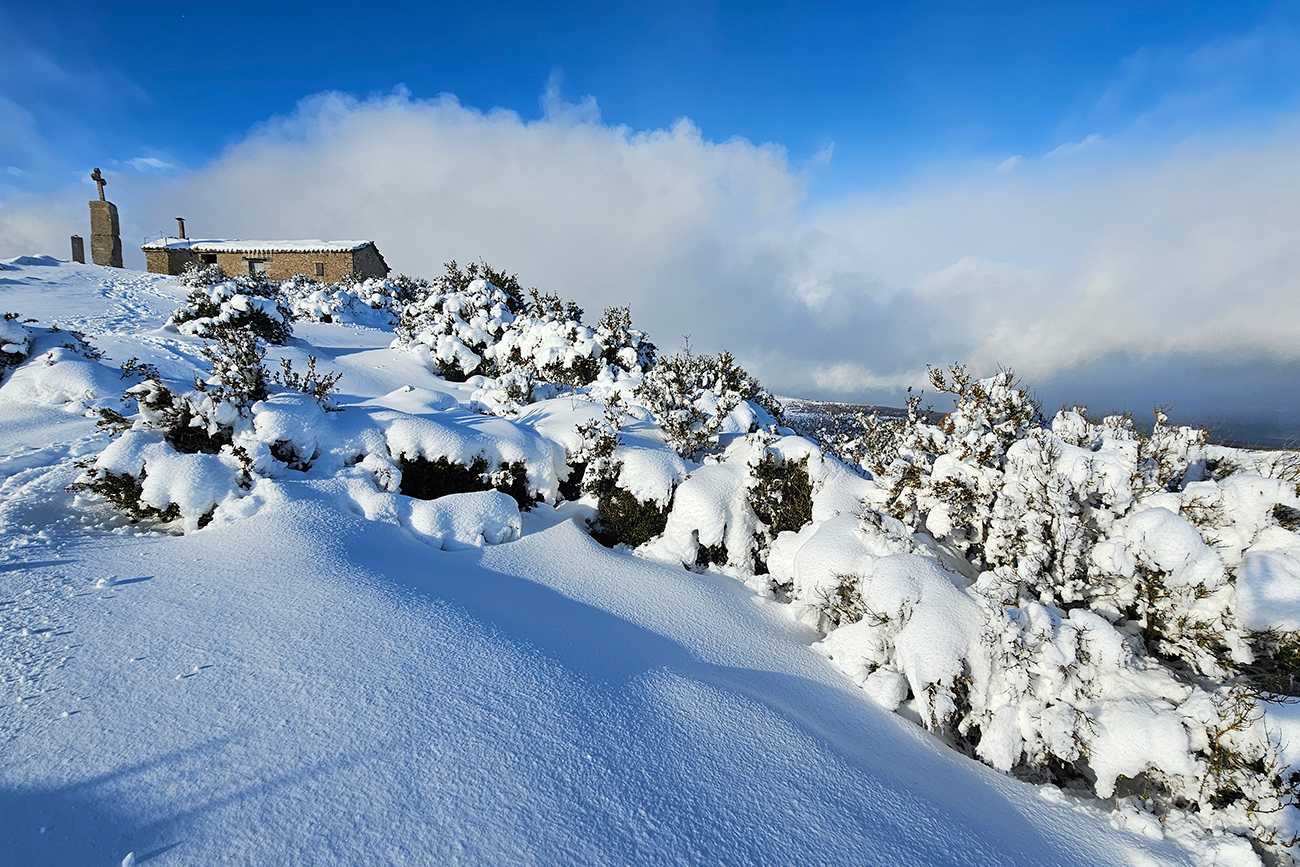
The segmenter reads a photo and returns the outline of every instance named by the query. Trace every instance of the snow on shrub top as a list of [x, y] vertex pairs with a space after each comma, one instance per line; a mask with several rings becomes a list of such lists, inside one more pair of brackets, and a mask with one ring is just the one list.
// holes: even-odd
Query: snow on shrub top
[[37, 355], [26, 364], [14, 371], [2, 387], [5, 397], [27, 403], [50, 406], [58, 406], [73, 403], [81, 404], [109, 397], [116, 389], [115, 377], [101, 365], [66, 347], [55, 346]]
[[[704, 549], [715, 549], [711, 555], [725, 558], [717, 562], [750, 575], [766, 552], [764, 520], [755, 509], [755, 491], [759, 484], [758, 474], [763, 460], [775, 458], [805, 475], [812, 490], [811, 515], [827, 520], [845, 511], [854, 515], [860, 508], [863, 479], [833, 460], [824, 460], [821, 451], [812, 442], [794, 437], [774, 438], [763, 433], [738, 438], [716, 459], [710, 458], [680, 482], [673, 493], [672, 507], [662, 536], [643, 547], [642, 554], [655, 559], [691, 566], [696, 565]], [[635, 494], [625, 477], [628, 471], [626, 466], [617, 484]], [[620, 449], [615, 456], [629, 454]]]
[[79, 332], [19, 323], [16, 315], [0, 320], [0, 329], [8, 329], [0, 339], [21, 341], [5, 343], [0, 349], [0, 375], [6, 374], [5, 366], [16, 367], [0, 387], [6, 398], [36, 405], [59, 406], [75, 404], [68, 409], [80, 410], [91, 404], [111, 397], [119, 389], [117, 377], [97, 361], [101, 354], [89, 344]]
[[273, 285], [262, 279], [238, 277], [210, 285], [197, 285], [189, 294], [184, 305], [176, 310], [168, 320], [166, 327], [183, 334], [206, 338], [216, 338], [222, 331], [239, 330], [247, 331], [270, 343], [283, 344], [292, 333], [290, 310]]
[[197, 529], [201, 520], [218, 505], [243, 493], [237, 481], [238, 464], [230, 454], [179, 453], [167, 445], [161, 432], [140, 430], [126, 432], [112, 442], [96, 460], [96, 469], [100, 472], [139, 479], [141, 486], [139, 498], [142, 503], [161, 512], [173, 506], [177, 507], [187, 532]]
[[477, 458], [483, 458], [494, 472], [500, 464], [524, 463], [529, 493], [552, 503], [558, 494], [559, 477], [567, 473], [564, 448], [540, 436], [531, 429], [504, 419], [488, 417], [457, 409], [440, 412], [437, 417], [415, 417], [382, 410], [370, 413], [372, 420], [383, 430], [389, 455], [394, 459], [425, 459], [431, 461], [441, 458], [463, 466], [471, 466]]
[[31, 333], [19, 320], [18, 314], [6, 313], [0, 320], [0, 367], [17, 365], [28, 355], [30, 349]]
[[501, 290], [481, 279], [473, 281], [462, 290], [433, 290], [424, 298], [410, 305], [403, 311], [395, 345], [414, 349], [426, 356], [435, 373], [448, 379], [460, 381], [475, 373], [495, 374], [498, 370], [484, 363], [489, 346], [501, 337], [507, 325], [515, 321], [509, 298]]
[[399, 275], [393, 278], [368, 278], [360, 282], [353, 280], [340, 283], [324, 283], [301, 276], [279, 283], [278, 290], [288, 305], [295, 319], [323, 323], [354, 324], [386, 328], [397, 324], [401, 309], [421, 284]]
[[443, 276], [410, 292], [413, 300], [402, 309], [394, 346], [416, 351], [436, 374], [452, 381], [465, 381], [474, 376], [485, 376], [473, 401], [484, 412], [514, 416], [529, 402], [554, 396], [553, 384], [572, 389], [590, 386], [599, 380], [612, 383], [625, 378], [638, 379], [655, 361], [655, 348], [643, 332], [633, 328], [628, 308], [609, 308], [594, 328], [583, 323], [581, 308], [556, 296], [522, 288], [515, 277], [485, 266], [472, 265], [464, 272], [452, 261]]
[[1236, 574], [1237, 612], [1245, 628], [1260, 632], [1275, 630], [1294, 632], [1300, 631], [1300, 540], [1296, 534], [1270, 529], [1261, 534], [1259, 541], [1246, 555]]
[[445, 281], [436, 284], [426, 297], [408, 306], [403, 312], [396, 343], [423, 354], [435, 373], [458, 382], [474, 374], [502, 377], [525, 373], [547, 382], [560, 382], [572, 387], [588, 385], [605, 371], [612, 377], [641, 374], [643, 366], [654, 359], [654, 349], [642, 333], [631, 328], [626, 308], [609, 310], [595, 330], [577, 320], [582, 311], [536, 294], [530, 305], [521, 305], [500, 288], [480, 278], [461, 288], [450, 288]]

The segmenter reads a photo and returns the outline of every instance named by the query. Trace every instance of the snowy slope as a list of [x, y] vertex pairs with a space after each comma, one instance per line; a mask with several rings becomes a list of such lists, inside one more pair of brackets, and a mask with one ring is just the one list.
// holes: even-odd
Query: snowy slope
[[[444, 551], [398, 520], [370, 520], [343, 480], [311, 476], [267, 480], [204, 529], [182, 536], [141, 533], [73, 503], [74, 460], [107, 444], [79, 400], [43, 406], [38, 392], [10, 393], [17, 375], [0, 389], [0, 817], [0, 863], [117, 865], [131, 852], [139, 864], [253, 863], [1112, 864], [1193, 863], [1174, 843], [1115, 828], [1089, 803], [1013, 780], [957, 754], [920, 729], [870, 703], [860, 689], [809, 646], [820, 637], [732, 578], [687, 572], [602, 548], [580, 529], [582, 506], [540, 507], [525, 515], [519, 541], [465, 551]], [[17, 259], [0, 272], [0, 309], [84, 331], [111, 368], [135, 355], [178, 377], [195, 366], [200, 342], [160, 328], [185, 291], [168, 277]], [[392, 334], [358, 327], [298, 324], [285, 354], [343, 371], [341, 403], [355, 407], [410, 386], [468, 401], [468, 386], [443, 383], [408, 353], [387, 349]]]

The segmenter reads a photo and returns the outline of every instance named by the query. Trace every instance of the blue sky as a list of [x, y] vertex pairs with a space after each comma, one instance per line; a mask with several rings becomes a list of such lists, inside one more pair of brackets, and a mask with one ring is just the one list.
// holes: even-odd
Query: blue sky
[[0, 12], [0, 255], [66, 254], [68, 234], [84, 231], [89, 167], [102, 165], [122, 215], [128, 266], [142, 267], [139, 241], [187, 215], [191, 232], [214, 237], [373, 237], [396, 270], [431, 275], [448, 259], [486, 258], [593, 310], [625, 302], [664, 348], [728, 349], [782, 393], [897, 403], [905, 386], [922, 384], [926, 364], [968, 363], [980, 376], [1009, 364], [1038, 387], [1047, 405], [1076, 400], [1141, 413], [1163, 401], [1202, 418], [1270, 415], [1282, 407], [1300, 431], [1300, 136], [1300, 3], [706, 3], [511, 5], [449, 4], [180, 4], [3, 4]]
[[[834, 157], [817, 188], [889, 183], [956, 158], [1045, 152], [1065, 142], [1114, 133], [1166, 108], [1155, 135], [1169, 135], [1293, 108], [1297, 97], [1297, 5], [1240, 1], [1211, 3], [734, 3], [662, 2], [635, 11], [620, 3], [517, 4], [447, 3], [414, 4], [154, 3], [9, 3], [0, 8], [4, 42], [18, 49], [3, 66], [3, 96], [27, 110], [58, 155], [81, 162], [145, 156], [180, 165], [199, 166], [267, 117], [290, 112], [302, 97], [329, 89], [365, 95], [403, 85], [420, 98], [451, 92], [467, 105], [538, 115], [538, 97], [552, 72], [561, 74], [566, 97], [595, 96], [607, 123], [649, 130], [688, 116], [714, 141], [737, 137], [783, 145], [797, 164], [833, 146]], [[39, 55], [65, 74], [55, 81], [26, 57]], [[58, 183], [35, 171], [25, 186]]]

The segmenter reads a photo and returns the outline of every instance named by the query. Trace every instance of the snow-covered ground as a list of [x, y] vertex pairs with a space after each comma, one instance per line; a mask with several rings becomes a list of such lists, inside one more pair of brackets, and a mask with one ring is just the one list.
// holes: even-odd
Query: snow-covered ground
[[[322, 435], [311, 470], [261, 474], [246, 492], [225, 498], [206, 527], [175, 535], [128, 524], [103, 502], [66, 490], [110, 443], [92, 408], [121, 405], [118, 365], [135, 356], [180, 383], [202, 368], [201, 340], [162, 327], [187, 294], [175, 278], [21, 257], [0, 269], [0, 309], [32, 318], [33, 352], [0, 389], [0, 864], [118, 864], [132, 854], [136, 864], [1022, 864], [1251, 864], [1254, 856], [1237, 836], [1182, 846], [1137, 812], [1120, 821], [1099, 801], [1016, 780], [960, 754], [908, 720], [879, 706], [815, 644], [825, 638], [787, 606], [718, 571], [699, 572], [597, 544], [586, 531], [589, 503], [540, 504], [508, 526], [514, 503], [495, 491], [422, 502], [379, 488]], [[291, 341], [271, 354], [341, 372], [335, 440], [389, 447], [492, 448], [530, 462], [528, 485], [555, 503], [553, 453], [563, 456], [575, 420], [592, 415], [570, 397], [535, 405], [515, 420], [474, 414], [475, 383], [450, 383], [431, 373], [427, 355], [392, 347], [390, 329], [298, 322]], [[58, 353], [50, 326], [82, 331], [103, 359]], [[634, 463], [638, 432], [630, 425], [621, 457]], [[284, 422], [311, 415], [282, 395]]]

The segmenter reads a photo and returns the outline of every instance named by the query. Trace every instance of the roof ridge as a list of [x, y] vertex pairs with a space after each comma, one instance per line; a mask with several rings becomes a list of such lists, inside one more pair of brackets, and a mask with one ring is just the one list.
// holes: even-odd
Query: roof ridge
[[279, 240], [211, 239], [188, 239], [165, 237], [142, 244], [142, 250], [185, 249], [201, 252], [249, 253], [302, 252], [343, 252], [355, 250], [374, 244], [374, 240], [346, 240], [326, 241], [321, 239]]

